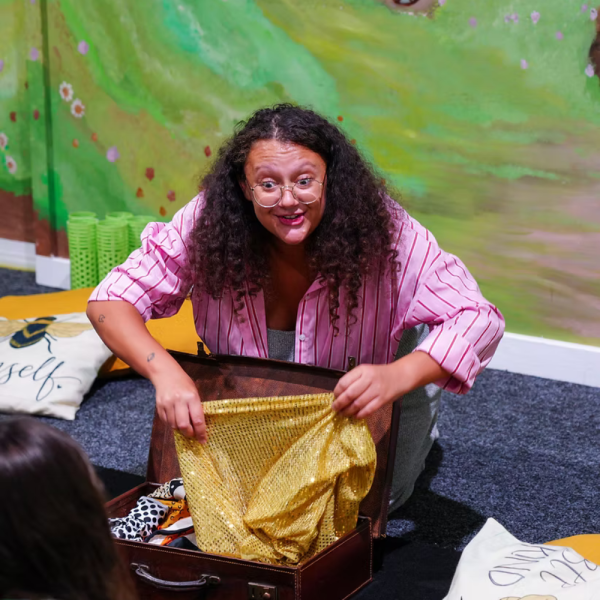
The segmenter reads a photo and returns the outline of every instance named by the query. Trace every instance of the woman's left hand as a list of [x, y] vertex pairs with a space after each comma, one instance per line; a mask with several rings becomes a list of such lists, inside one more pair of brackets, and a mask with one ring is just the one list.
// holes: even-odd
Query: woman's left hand
[[340, 379], [334, 391], [335, 400], [331, 408], [345, 416], [355, 416], [360, 419], [368, 416], [384, 405], [394, 401], [406, 393], [399, 384], [398, 371], [393, 363], [386, 365], [360, 365], [349, 372]]
[[344, 375], [339, 381], [334, 391], [335, 400], [331, 408], [345, 416], [367, 417], [386, 404], [393, 402], [413, 390], [426, 384], [443, 380], [450, 376], [436, 361], [423, 351], [416, 351], [389, 364], [383, 365], [362, 364]]

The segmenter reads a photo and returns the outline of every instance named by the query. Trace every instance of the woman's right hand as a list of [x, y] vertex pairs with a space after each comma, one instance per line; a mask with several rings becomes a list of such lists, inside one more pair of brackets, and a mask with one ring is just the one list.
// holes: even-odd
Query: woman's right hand
[[88, 304], [87, 315], [100, 337], [111, 350], [141, 375], [151, 380], [156, 390], [156, 404], [159, 417], [173, 428], [179, 430], [188, 437], [194, 437], [204, 444], [207, 439], [203, 409], [198, 391], [194, 383], [177, 362], [150, 334], [140, 314], [134, 306], [125, 301], [95, 301]]
[[187, 437], [194, 437], [201, 443], [206, 443], [207, 439], [204, 415], [199, 393], [192, 379], [178, 366], [165, 373], [151, 379], [156, 391], [156, 405], [158, 414], [163, 422], [168, 423], [173, 429], [177, 429]]

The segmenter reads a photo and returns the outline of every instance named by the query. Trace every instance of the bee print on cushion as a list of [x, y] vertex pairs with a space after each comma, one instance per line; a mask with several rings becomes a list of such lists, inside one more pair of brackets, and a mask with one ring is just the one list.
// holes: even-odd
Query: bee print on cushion
[[31, 320], [0, 320], [0, 342], [10, 337], [10, 345], [12, 348], [19, 349], [30, 347], [44, 340], [48, 345], [48, 350], [52, 355], [51, 341], [57, 341], [56, 338], [71, 338], [76, 337], [85, 331], [92, 330], [92, 325], [88, 323], [78, 323], [58, 321], [57, 317], [51, 316], [38, 318]]

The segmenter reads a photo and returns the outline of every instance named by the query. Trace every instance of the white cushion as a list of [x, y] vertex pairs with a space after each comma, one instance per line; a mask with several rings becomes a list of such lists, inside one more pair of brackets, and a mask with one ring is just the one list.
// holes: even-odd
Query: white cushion
[[85, 395], [89, 390], [101, 366], [112, 354], [95, 332], [84, 312], [23, 320], [9, 320], [0, 316], [0, 412], [37, 414], [73, 420]]
[[600, 567], [585, 559], [571, 548], [551, 545], [521, 543], [494, 519], [488, 519], [483, 528], [467, 546], [462, 555], [448, 595], [444, 600], [600, 600]]

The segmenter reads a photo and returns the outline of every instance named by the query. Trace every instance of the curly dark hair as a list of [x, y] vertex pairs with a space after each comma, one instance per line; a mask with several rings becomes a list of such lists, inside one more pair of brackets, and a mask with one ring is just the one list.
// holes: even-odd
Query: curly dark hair
[[328, 287], [331, 324], [338, 334], [339, 290], [343, 287], [346, 292], [348, 315], [352, 314], [358, 303], [358, 295], [364, 277], [389, 262], [397, 266], [396, 252], [392, 250], [392, 220], [387, 204], [385, 183], [337, 126], [311, 110], [288, 104], [282, 104], [258, 110], [248, 120], [237, 125], [234, 135], [220, 148], [216, 161], [201, 183], [205, 196], [205, 206], [191, 236], [192, 247], [191, 262], [195, 285], [215, 298], [221, 297], [225, 288], [233, 292], [238, 311], [243, 305], [243, 297], [247, 287], [253, 295], [260, 289], [269, 292], [269, 274], [268, 253], [263, 251], [271, 235], [258, 221], [251, 203], [245, 199], [239, 182], [245, 180], [244, 167], [253, 144], [259, 140], [271, 139], [303, 146], [320, 155], [327, 166], [326, 205], [321, 222], [307, 240], [306, 251], [310, 272], [324, 278]]

